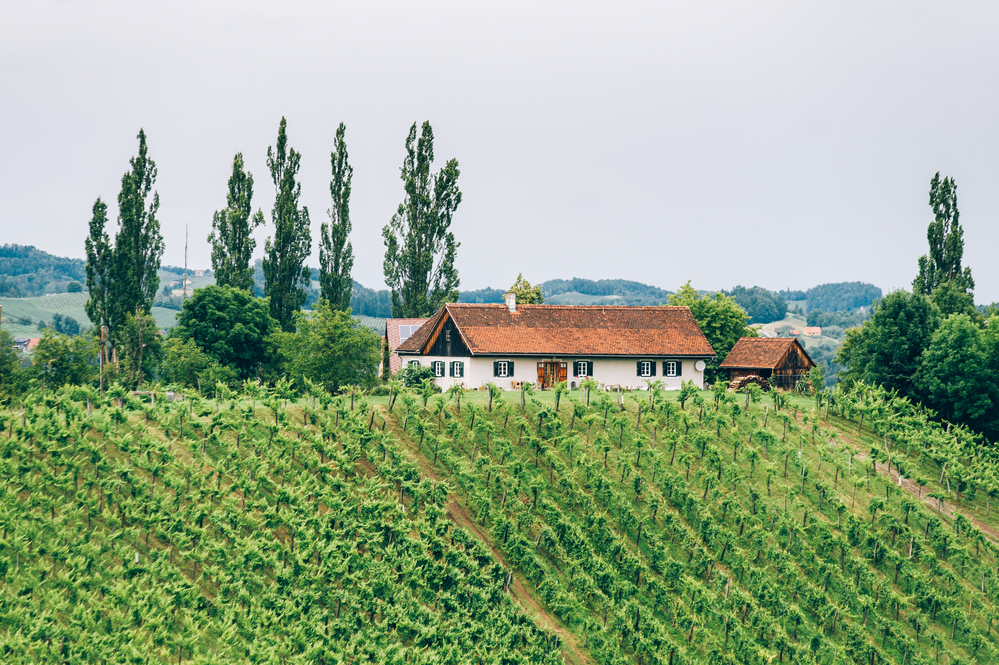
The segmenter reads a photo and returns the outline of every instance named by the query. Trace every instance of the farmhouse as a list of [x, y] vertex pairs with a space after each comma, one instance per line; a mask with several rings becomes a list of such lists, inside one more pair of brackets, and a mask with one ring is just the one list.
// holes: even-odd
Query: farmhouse
[[793, 388], [801, 376], [809, 371], [815, 365], [799, 341], [794, 338], [741, 338], [726, 357], [719, 367], [728, 371], [729, 381], [735, 381], [746, 376], [755, 375], [769, 380], [771, 385], [776, 388]]
[[659, 380], [669, 389], [679, 389], [682, 381], [689, 380], [703, 388], [704, 360], [716, 355], [687, 307], [576, 306], [516, 305], [513, 293], [506, 296], [506, 304], [447, 304], [396, 349], [403, 362], [433, 367], [438, 385], [445, 389], [456, 382], [475, 389], [491, 381], [503, 389], [515, 389], [528, 380], [545, 389], [563, 381], [576, 386], [589, 377], [605, 387], [647, 388], [647, 381]]
[[386, 319], [385, 336], [385, 343], [388, 347], [390, 371], [394, 375], [403, 365], [397, 350], [399, 346], [429, 320], [425, 318], [417, 318], [407, 319]]

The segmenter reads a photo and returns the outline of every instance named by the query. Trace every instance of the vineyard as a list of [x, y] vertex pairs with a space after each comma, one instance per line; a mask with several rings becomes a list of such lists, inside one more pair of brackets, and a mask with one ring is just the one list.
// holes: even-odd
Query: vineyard
[[403, 391], [395, 384], [389, 396], [329, 395], [314, 386], [304, 395], [247, 382], [243, 390], [168, 402], [163, 394], [138, 398], [114, 388], [103, 397], [84, 387], [34, 395], [26, 404], [0, 413], [0, 497], [1, 651], [4, 662], [219, 663], [461, 662], [636, 663], [986, 663], [999, 649], [994, 629], [997, 562], [991, 500], [997, 489], [994, 451], [965, 430], [938, 425], [904, 399], [867, 387], [808, 398], [783, 394], [651, 390], [623, 395], [599, 392]]

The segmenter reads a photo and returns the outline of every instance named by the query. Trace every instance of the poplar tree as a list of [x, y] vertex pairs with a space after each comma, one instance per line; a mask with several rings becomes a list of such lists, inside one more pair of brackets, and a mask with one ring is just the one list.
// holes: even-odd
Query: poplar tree
[[296, 181], [301, 155], [287, 146], [286, 119], [281, 118], [276, 147], [268, 147], [267, 163], [276, 191], [276, 197], [272, 211], [272, 221], [274, 225], [274, 238], [268, 237], [265, 243], [265, 254], [262, 264], [265, 281], [265, 296], [269, 298], [271, 314], [286, 332], [293, 332], [295, 328], [294, 315], [306, 302], [306, 288], [310, 283], [310, 270], [304, 263], [311, 250], [311, 236], [309, 215], [307, 207], [299, 207], [301, 184]]
[[92, 217], [89, 224], [89, 233], [85, 243], [87, 261], [85, 266], [88, 297], [84, 307], [87, 315], [95, 327], [110, 326], [109, 315], [109, 300], [112, 258], [112, 250], [106, 229], [107, 221], [107, 205], [99, 196], [92, 208]]
[[251, 217], [253, 188], [253, 176], [244, 169], [243, 154], [237, 153], [234, 158], [232, 173], [228, 182], [227, 207], [213, 215], [213, 230], [207, 239], [212, 245], [212, 266], [217, 286], [231, 286], [240, 290], [253, 291], [253, 269], [249, 264], [257, 242], [251, 236], [253, 229], [264, 223], [263, 212], [259, 211]]
[[351, 272], [353, 264], [352, 246], [348, 239], [351, 228], [349, 205], [353, 169], [348, 162], [348, 155], [345, 140], [345, 125], [341, 122], [336, 133], [334, 148], [331, 157], [332, 177], [330, 183], [331, 207], [328, 212], [331, 222], [321, 224], [320, 257], [320, 276], [321, 298], [327, 301], [332, 310], [348, 310], [350, 306], [353, 283]]
[[957, 205], [956, 183], [953, 178], [946, 177], [941, 179], [938, 171], [932, 179], [929, 195], [929, 204], [933, 210], [934, 220], [928, 225], [927, 238], [929, 245], [929, 253], [920, 257], [918, 261], [919, 272], [913, 283], [913, 293], [920, 295], [932, 295], [938, 286], [946, 282], [951, 282], [962, 290], [969, 293], [975, 289], [970, 267], [962, 267], [963, 249], [963, 230], [959, 222], [960, 215]]
[[387, 285], [391, 291], [393, 316], [399, 318], [417, 318], [429, 316], [445, 303], [457, 301], [460, 281], [454, 263], [456, 249], [460, 246], [449, 229], [454, 213], [462, 200], [457, 181], [460, 173], [457, 160], [451, 159], [437, 175], [431, 174], [431, 166], [434, 159], [432, 127], [427, 120], [423, 123], [421, 137], [416, 142], [417, 124], [412, 125], [406, 141], [406, 156], [401, 171], [406, 196], [382, 233], [386, 249], [383, 267]]
[[90, 295], [85, 308], [94, 325], [107, 325], [109, 333], [109, 340], [113, 346], [128, 316], [148, 315], [159, 286], [158, 271], [164, 247], [158, 219], [159, 198], [153, 187], [157, 174], [155, 162], [149, 158], [144, 130], [139, 129], [139, 154], [130, 160], [131, 170], [123, 174], [118, 201], [118, 230], [113, 248], [105, 228], [107, 220], [107, 206], [98, 198], [93, 207], [88, 238], [85, 243], [88, 261], [87, 284]]

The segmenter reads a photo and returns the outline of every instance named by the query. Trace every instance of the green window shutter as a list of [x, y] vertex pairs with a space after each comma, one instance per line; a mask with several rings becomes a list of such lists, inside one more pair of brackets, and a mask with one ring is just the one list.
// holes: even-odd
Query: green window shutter
[[463, 362], [459, 362], [457, 363], [458, 371], [458, 376], [461, 378], [465, 377], [464, 376], [464, 364]]
[[594, 365], [593, 361], [587, 361], [587, 366], [588, 370], [587, 374], [588, 378], [593, 376]]
[[494, 361], [493, 364], [493, 374], [494, 378], [499, 376], [498, 370], [499, 372], [499, 361]]
[[650, 375], [655, 378], [657, 371], [657, 364], [655, 361], [651, 361], [650, 364]]
[[579, 362], [581, 361], [573, 361], [573, 376], [578, 378], [579, 374]]
[[642, 376], [642, 363], [641, 361], [637, 361], [637, 376]]
[[508, 377], [513, 377], [514, 375], [514, 361], [509, 361], [508, 364]]
[[682, 376], [682, 361], [677, 359], [676, 364], [676, 376], [678, 377]]

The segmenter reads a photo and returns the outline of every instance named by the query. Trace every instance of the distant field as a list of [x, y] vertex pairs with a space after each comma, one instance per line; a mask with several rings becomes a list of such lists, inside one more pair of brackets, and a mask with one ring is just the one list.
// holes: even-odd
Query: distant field
[[[36, 324], [41, 321], [51, 325], [53, 314], [60, 314], [76, 319], [82, 327], [88, 327], [92, 325], [83, 307], [87, 299], [87, 293], [65, 293], [31, 298], [0, 298], [0, 308], [2, 308], [2, 321], [0, 327], [9, 332], [15, 337], [37, 337], [41, 335]], [[161, 330], [175, 325], [176, 310], [159, 307], [152, 307], [152, 314]]]
[[363, 316], [355, 316], [354, 318], [358, 320], [363, 326], [370, 328], [379, 334], [384, 335], [386, 327], [386, 320], [388, 319], [383, 318]]

